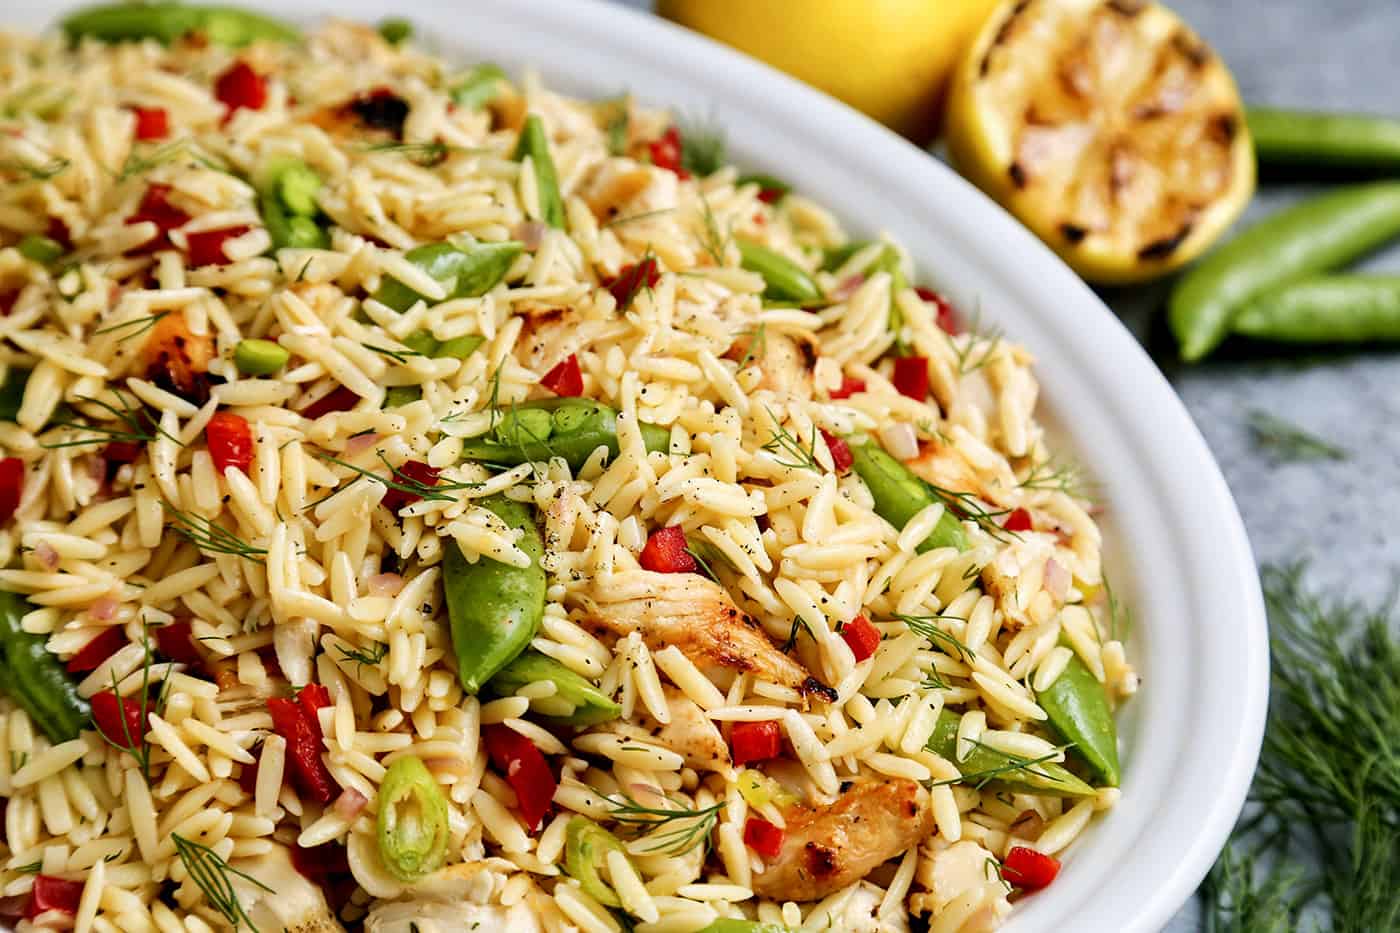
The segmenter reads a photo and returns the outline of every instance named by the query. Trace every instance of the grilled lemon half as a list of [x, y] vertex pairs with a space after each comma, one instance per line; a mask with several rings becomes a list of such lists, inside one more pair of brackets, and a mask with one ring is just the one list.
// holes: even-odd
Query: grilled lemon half
[[1026, 224], [1087, 280], [1109, 284], [1142, 281], [1175, 269], [1201, 253], [1227, 229], [1251, 198], [1255, 181], [1254, 153], [1237, 88], [1220, 58], [1178, 17], [1160, 4], [1133, 0], [1010, 0], [991, 15], [955, 72], [948, 116], [948, 148], [957, 168]]

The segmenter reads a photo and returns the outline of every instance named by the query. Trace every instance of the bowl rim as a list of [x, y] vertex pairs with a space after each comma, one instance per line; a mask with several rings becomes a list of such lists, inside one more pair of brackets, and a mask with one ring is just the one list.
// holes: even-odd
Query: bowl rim
[[[1075, 842], [1057, 885], [1021, 903], [1003, 929], [1011, 933], [1076, 929], [1150, 933], [1159, 929], [1190, 896], [1215, 860], [1243, 804], [1262, 741], [1268, 692], [1268, 637], [1257, 569], [1238, 509], [1204, 439], [1161, 372], [1114, 315], [1044, 244], [946, 166], [854, 110], [753, 59], [650, 15], [602, 0], [474, 0], [470, 7], [432, 0], [406, 0], [392, 12], [413, 19], [425, 44], [458, 61], [466, 53], [540, 71], [554, 87], [599, 96], [630, 87], [643, 100], [714, 120], [726, 128], [736, 164], [785, 176], [859, 232], [889, 229], [960, 307], [985, 304], [1017, 341], [1042, 357], [1037, 373], [1052, 416], [1077, 450], [1087, 451], [1112, 509], [1107, 521], [1110, 556], [1119, 549], [1141, 617], [1129, 649], [1145, 676], [1143, 689], [1122, 714], [1126, 750], [1122, 801]], [[78, 2], [13, 0], [2, 28], [45, 29]], [[307, 4], [293, 18], [303, 21], [334, 15], [376, 22], [386, 11], [371, 0]], [[250, 0], [243, 5], [286, 16], [272, 0]]]

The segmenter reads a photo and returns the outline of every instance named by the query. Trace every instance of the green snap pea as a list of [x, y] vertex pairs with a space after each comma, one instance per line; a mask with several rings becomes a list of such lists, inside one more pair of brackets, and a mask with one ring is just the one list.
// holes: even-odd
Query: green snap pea
[[544, 546], [530, 506], [499, 495], [477, 500], [477, 504], [489, 509], [504, 521], [509, 528], [524, 532], [516, 544], [530, 559], [530, 566], [522, 569], [484, 556], [469, 564], [454, 541], [445, 546], [443, 573], [452, 640], [458, 661], [458, 677], [465, 691], [473, 695], [525, 649], [542, 622], [545, 600], [546, 578], [540, 562]]
[[49, 237], [35, 234], [30, 234], [23, 237], [17, 245], [18, 252], [27, 259], [39, 264], [45, 265], [63, 256], [66, 251], [65, 247], [57, 241]]
[[377, 839], [379, 852], [385, 868], [399, 881], [412, 882], [438, 868], [445, 860], [450, 831], [447, 799], [437, 782], [420, 758], [407, 756], [394, 761], [388, 768], [378, 792]]
[[263, 170], [259, 191], [260, 212], [275, 249], [290, 248], [325, 248], [329, 246], [329, 235], [316, 221], [320, 212], [315, 197], [322, 184], [322, 179], [313, 169], [300, 160], [288, 158], [277, 160]]
[[420, 385], [390, 386], [386, 391], [383, 409], [390, 409], [409, 404], [422, 398], [422, 390]]
[[1297, 111], [1269, 108], [1248, 108], [1247, 119], [1259, 164], [1264, 167], [1283, 167], [1291, 169], [1328, 169], [1361, 172], [1400, 171], [1400, 121], [1380, 116]]
[[908, 286], [898, 251], [893, 246], [886, 246], [874, 262], [870, 264], [866, 274], [872, 275], [881, 271], [888, 273], [890, 278], [888, 324], [890, 331], [895, 337], [896, 346], [901, 354], [907, 353], [907, 346], [900, 336], [904, 325], [904, 316], [898, 304], [898, 295]]
[[548, 138], [540, 118], [533, 114], [528, 116], [521, 131], [520, 138], [512, 157], [517, 161], [522, 161], [527, 154], [532, 161], [541, 218], [546, 224], [557, 229], [565, 229], [564, 207], [549, 146]]
[[549, 682], [555, 685], [556, 691], [552, 696], [531, 701], [532, 709], [558, 724], [574, 726], [590, 726], [618, 719], [622, 708], [589, 680], [571, 670], [560, 662], [538, 651], [527, 649], [496, 674], [488, 684], [489, 689], [500, 696], [512, 696], [522, 687], [532, 683]]
[[1262, 293], [1244, 304], [1233, 321], [1234, 332], [1251, 338], [1278, 342], [1320, 344], [1400, 340], [1400, 276], [1370, 275], [1333, 275], [1309, 277]]
[[483, 344], [485, 340], [483, 336], [474, 334], [466, 335], [445, 341], [438, 341], [429, 331], [418, 331], [405, 338], [403, 342], [406, 347], [427, 357], [437, 359], [449, 358], [464, 360]]
[[792, 933], [791, 928], [778, 924], [744, 919], [728, 918], [719, 918], [697, 932], [700, 933]]
[[822, 300], [821, 290], [809, 273], [790, 259], [774, 251], [750, 241], [735, 239], [740, 253], [742, 267], [761, 276], [765, 283], [764, 298], [771, 301], [792, 302], [802, 305], [816, 304]]
[[1116, 726], [1105, 688], [1075, 653], [1064, 670], [1048, 689], [1038, 694], [1037, 701], [1047, 714], [1050, 724], [1065, 742], [1072, 744], [1096, 774], [1110, 787], [1118, 786], [1120, 779]]
[[822, 271], [833, 272], [844, 265], [859, 252], [872, 244], [871, 241], [861, 240], [854, 240], [836, 247], [831, 247], [823, 250], [823, 260], [820, 267]]
[[387, 18], [379, 23], [377, 30], [384, 40], [392, 45], [398, 45], [412, 37], [414, 30], [413, 24], [409, 20], [400, 18]]
[[167, 45], [191, 33], [201, 33], [213, 44], [239, 47], [260, 39], [295, 43], [301, 40], [301, 33], [290, 25], [254, 12], [229, 6], [189, 4], [173, 2], [106, 4], [83, 9], [62, 20], [62, 28], [72, 42], [88, 36], [106, 42], [137, 41], [151, 38]]
[[457, 106], [468, 109], [477, 109], [493, 100], [499, 95], [506, 78], [505, 72], [497, 65], [490, 63], [483, 63], [475, 67], [450, 89], [449, 93], [453, 101]]
[[[562, 458], [577, 472], [599, 446], [607, 447], [610, 457], [616, 457], [620, 451], [616, 427], [617, 411], [596, 401], [579, 398], [558, 398], [521, 403], [504, 410], [492, 431], [480, 437], [466, 440], [463, 446], [463, 459], [512, 466], [528, 462], [545, 462], [554, 457]], [[668, 429], [643, 422], [639, 425], [647, 451], [666, 451], [670, 436]]]
[[271, 375], [281, 369], [290, 360], [290, 352], [272, 340], [248, 338], [239, 341], [234, 350], [234, 362], [237, 369], [245, 375]]
[[1059, 764], [1047, 761], [1017, 766], [1017, 759], [984, 745], [975, 745], [961, 763], [956, 758], [957, 731], [962, 714], [945, 709], [940, 713], [933, 733], [926, 747], [956, 766], [962, 775], [977, 786], [985, 784], [1002, 787], [1011, 791], [1062, 797], [1085, 797], [1094, 795], [1094, 789]]
[[276, 192], [282, 203], [292, 214], [307, 216], [315, 216], [320, 210], [315, 198], [323, 183], [321, 178], [311, 167], [300, 161], [292, 161], [285, 164], [276, 175]]
[[1230, 330], [1234, 316], [1244, 303], [1266, 290], [1318, 273], [1342, 266], [1400, 234], [1400, 180], [1345, 187], [1294, 205], [1254, 225], [1206, 257], [1178, 281], [1169, 299], [1169, 321], [1185, 361], [1198, 361], [1216, 347]]
[[0, 688], [25, 710], [35, 725], [55, 744], [77, 738], [83, 729], [90, 727], [90, 706], [78, 693], [76, 684], [70, 680], [60, 660], [48, 651], [43, 637], [22, 631], [20, 620], [32, 607], [21, 595], [0, 589]]
[[579, 883], [581, 888], [600, 904], [615, 908], [621, 907], [621, 902], [615, 890], [600, 878], [599, 870], [606, 862], [607, 856], [614, 851], [626, 854], [626, 850], [616, 836], [595, 822], [585, 817], [575, 815], [566, 826], [565, 871]]
[[[849, 445], [853, 460], [853, 467], [871, 492], [876, 513], [900, 530], [918, 513], [929, 506], [942, 501], [923, 480], [871, 439], [857, 439]], [[930, 535], [915, 548], [921, 553], [940, 547], [954, 547], [961, 551], [967, 549], [969, 544], [966, 532], [958, 518], [945, 504], [945, 510]]]
[[15, 422], [22, 404], [25, 390], [31, 371], [13, 364], [8, 367], [4, 381], [0, 385], [0, 421]]
[[[486, 294], [504, 278], [514, 260], [522, 252], [523, 244], [513, 241], [459, 246], [450, 242], [428, 244], [414, 248], [405, 254], [405, 258], [445, 287], [446, 299], [476, 297]], [[403, 312], [425, 297], [392, 277], [386, 277], [373, 298], [396, 311]]]

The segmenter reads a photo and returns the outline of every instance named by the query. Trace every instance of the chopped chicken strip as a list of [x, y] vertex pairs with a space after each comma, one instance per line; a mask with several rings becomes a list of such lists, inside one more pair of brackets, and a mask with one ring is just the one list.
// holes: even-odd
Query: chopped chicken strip
[[639, 707], [635, 714], [640, 724], [619, 720], [606, 724], [606, 731], [642, 741], [649, 741], [675, 752], [683, 757], [686, 765], [701, 770], [717, 770], [729, 766], [731, 762], [728, 747], [718, 729], [705, 715], [703, 710], [680, 691], [670, 686], [662, 686], [671, 715], [671, 723], [665, 724], [659, 723]]
[[915, 878], [929, 893], [914, 895], [910, 902], [917, 911], [930, 910], [936, 915], [954, 901], [973, 891], [980, 900], [980, 906], [966, 918], [958, 929], [958, 933], [989, 933], [997, 928], [1011, 909], [1006, 886], [992, 869], [996, 862], [991, 852], [976, 842], [964, 840], [940, 849], [930, 858], [926, 849]]
[[238, 900], [255, 928], [263, 930], [280, 930], [286, 933], [344, 933], [344, 929], [332, 913], [320, 888], [296, 871], [286, 847], [275, 844], [271, 851], [258, 857], [234, 860], [229, 866], [259, 882], [265, 889], [231, 871], [228, 876]]
[[655, 651], [672, 644], [699, 667], [721, 667], [754, 674], [758, 678], [799, 690], [829, 702], [836, 698], [836, 694], [773, 644], [757, 620], [741, 611], [720, 585], [698, 574], [650, 573], [654, 583], [650, 596], [612, 601], [606, 585], [596, 586], [587, 607], [592, 627], [620, 636], [639, 631], [647, 647]]
[[809, 901], [822, 898], [863, 877], [877, 866], [915, 845], [933, 829], [934, 821], [928, 792], [916, 782], [903, 779], [859, 781], [828, 806], [817, 808], [797, 804], [784, 813], [786, 828], [781, 851], [762, 874], [753, 876], [753, 889], [757, 895], [782, 901]]
[[813, 388], [812, 369], [816, 361], [817, 353], [813, 339], [805, 336], [801, 338], [783, 334], [765, 333], [762, 338], [756, 338], [751, 331], [739, 337], [726, 355], [737, 361], [748, 360], [749, 364], [759, 366], [762, 376], [757, 388], [766, 389], [781, 397], [810, 400]]

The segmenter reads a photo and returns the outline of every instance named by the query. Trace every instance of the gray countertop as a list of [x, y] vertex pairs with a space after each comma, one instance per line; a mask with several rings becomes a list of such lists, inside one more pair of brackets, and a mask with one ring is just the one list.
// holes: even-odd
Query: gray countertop
[[[1400, 536], [1388, 524], [1400, 515], [1400, 355], [1386, 349], [1327, 354], [1280, 352], [1229, 346], [1209, 362], [1192, 367], [1179, 366], [1161, 314], [1168, 282], [1145, 287], [1105, 291], [1103, 297], [1151, 352], [1187, 406], [1210, 445], [1234, 493], [1260, 564], [1308, 561], [1310, 584], [1354, 597], [1377, 601], [1387, 592], [1400, 565]], [[1171, 4], [1228, 62], [1247, 102], [1304, 108], [1396, 113], [1394, 39], [1400, 31], [1400, 5], [1391, 0], [1244, 0], [1171, 0]], [[1255, 409], [1277, 415], [1346, 450], [1344, 460], [1278, 464], [1254, 445], [1245, 419]], [[1246, 218], [1258, 218], [1309, 192], [1302, 186], [1264, 183]], [[1167, 926], [1168, 933], [1193, 933], [1200, 928], [1197, 906], [1192, 902]], [[1400, 248], [1369, 260], [1364, 268], [1400, 270]], [[621, 0], [633, 6], [650, 7], [648, 0]]]

